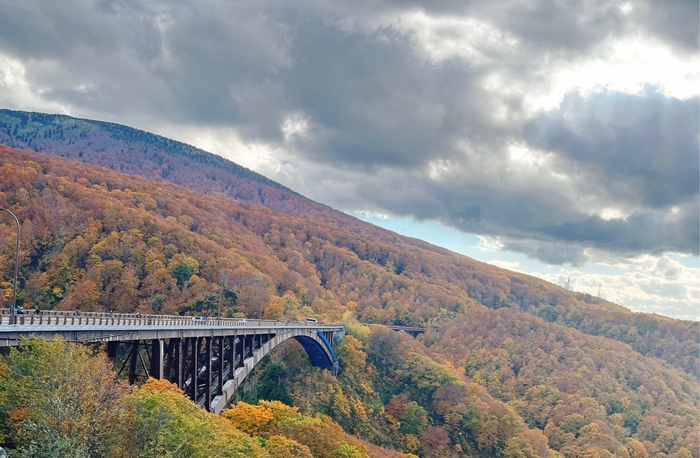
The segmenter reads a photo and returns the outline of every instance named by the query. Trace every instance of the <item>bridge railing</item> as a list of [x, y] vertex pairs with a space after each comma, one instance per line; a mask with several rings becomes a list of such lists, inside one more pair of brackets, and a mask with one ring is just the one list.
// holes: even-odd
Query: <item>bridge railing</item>
[[328, 326], [321, 323], [313, 321], [288, 321], [230, 318], [159, 315], [125, 314], [115, 314], [96, 312], [58, 311], [39, 311], [29, 310], [22, 314], [10, 314], [8, 309], [0, 309], [0, 326], [12, 325], [27, 326], [140, 326], [163, 327], [193, 327], [197, 326], [216, 327], [239, 327], [243, 326], [266, 327], [297, 326]]

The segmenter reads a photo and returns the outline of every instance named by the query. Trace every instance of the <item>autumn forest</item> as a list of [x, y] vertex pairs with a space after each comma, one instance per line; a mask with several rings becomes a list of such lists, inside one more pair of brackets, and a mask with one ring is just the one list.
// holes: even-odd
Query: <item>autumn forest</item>
[[[132, 387], [120, 380], [98, 347], [34, 341], [2, 358], [0, 365], [0, 439], [13, 456], [128, 457], [369, 457], [700, 457], [698, 323], [636, 313], [589, 295], [574, 293], [532, 277], [508, 271], [372, 226], [309, 200], [246, 169], [181, 144], [127, 128], [75, 119], [4, 111], [0, 113], [0, 140], [11, 147], [0, 147], [0, 206], [16, 213], [22, 226], [18, 300], [26, 309], [134, 312], [148, 313], [151, 285], [155, 284], [152, 306], [157, 314], [216, 316], [220, 301], [224, 316], [298, 320], [306, 317], [347, 324], [347, 336], [336, 345], [341, 368], [337, 376], [312, 366], [301, 347], [291, 342], [266, 358], [237, 399], [220, 417], [201, 410], [166, 382], [154, 381]], [[0, 218], [0, 307], [8, 307], [11, 296], [16, 234], [13, 220]], [[426, 326], [427, 332], [415, 338], [380, 325]]]

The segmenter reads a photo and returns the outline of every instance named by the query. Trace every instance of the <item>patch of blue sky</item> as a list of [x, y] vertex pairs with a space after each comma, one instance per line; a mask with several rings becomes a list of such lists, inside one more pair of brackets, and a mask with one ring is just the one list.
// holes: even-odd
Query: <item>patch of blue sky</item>
[[667, 253], [667, 257], [672, 260], [676, 261], [689, 268], [696, 268], [696, 269], [700, 268], [700, 257], [696, 256], [689, 255], [676, 253]]
[[496, 249], [484, 245], [478, 236], [461, 232], [456, 229], [445, 226], [435, 221], [417, 221], [407, 218], [387, 218], [356, 215], [360, 219], [400, 234], [422, 240], [427, 242], [470, 257], [479, 261], [526, 273], [539, 273], [544, 274], [568, 271], [586, 274], [618, 275], [626, 272], [622, 267], [596, 263], [590, 263], [577, 267], [554, 265], [548, 265], [538, 260], [529, 258], [525, 254]]

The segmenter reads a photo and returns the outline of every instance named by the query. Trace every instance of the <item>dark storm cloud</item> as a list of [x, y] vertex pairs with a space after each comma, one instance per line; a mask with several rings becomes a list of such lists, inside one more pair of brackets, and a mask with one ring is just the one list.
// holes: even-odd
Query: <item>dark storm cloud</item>
[[639, 10], [635, 11], [635, 15], [644, 26], [649, 34], [662, 38], [692, 54], [697, 54], [699, 43], [699, 35], [698, 18], [700, 14], [700, 3], [695, 0], [667, 0], [662, 2], [655, 2], [641, 3]]
[[594, 185], [608, 187], [616, 197], [655, 208], [677, 204], [697, 195], [700, 172], [698, 153], [698, 126], [700, 122], [700, 107], [698, 98], [683, 101], [668, 98], [650, 89], [642, 96], [614, 93], [599, 93], [586, 98], [576, 95], [569, 96], [556, 111], [544, 114], [525, 127], [525, 138], [535, 147], [557, 152], [564, 158], [569, 158], [582, 167], [593, 169], [593, 173], [601, 178], [601, 182]]
[[642, 252], [648, 252], [658, 254], [668, 251], [679, 251], [698, 255], [698, 240], [700, 240], [697, 200], [676, 210], [676, 214], [670, 215], [647, 211], [636, 213], [626, 218], [604, 220], [596, 216], [592, 216], [582, 221], [569, 221], [555, 226], [543, 227], [542, 232], [551, 236], [555, 239], [587, 244], [612, 251], [631, 254]]
[[503, 249], [509, 251], [513, 251], [525, 254], [529, 257], [538, 259], [548, 264], [558, 265], [565, 264], [570, 264], [576, 267], [582, 266], [588, 259], [581, 246], [561, 243], [544, 242], [532, 240], [506, 240], [503, 244]]
[[308, 20], [302, 30], [298, 30], [291, 52], [293, 60], [303, 68], [285, 75], [285, 85], [290, 101], [312, 117], [318, 135], [298, 144], [300, 150], [318, 160], [342, 163], [363, 168], [381, 165], [404, 167], [418, 167], [437, 157], [454, 157], [454, 144], [459, 137], [480, 130], [484, 137], [500, 129], [485, 122], [490, 102], [474, 83], [481, 76], [459, 62], [437, 66], [428, 66], [417, 56], [407, 38], [390, 29], [381, 29], [372, 34], [348, 36], [338, 29]]
[[33, 59], [52, 59], [59, 60], [75, 54], [80, 49], [90, 49], [103, 53], [114, 53], [120, 49], [141, 50], [150, 46], [149, 39], [144, 30], [144, 22], [153, 12], [145, 8], [142, 1], [111, 1], [73, 0], [64, 2], [44, 1], [24, 1], [2, 0], [0, 4], [0, 45], [3, 50]]
[[[40, 96], [88, 117], [127, 123], [136, 118], [178, 125], [235, 128], [246, 142], [262, 143], [289, 153], [284, 159], [300, 164], [301, 181], [325, 184], [307, 188], [330, 203], [343, 202], [347, 211], [366, 209], [440, 221], [463, 231], [504, 237], [505, 247], [553, 263], [582, 264], [586, 246], [626, 253], [673, 251], [697, 253], [698, 147], [698, 100], [673, 100], [651, 90], [637, 96], [605, 92], [586, 97], [571, 94], [558, 109], [528, 119], [523, 88], [548, 86], [541, 70], [555, 64], [562, 68], [607, 48], [611, 40], [642, 37], [667, 43], [678, 53], [696, 52], [698, 39], [697, 2], [634, 2], [628, 7], [617, 1], [542, 1], [318, 2], [312, 0], [283, 4], [272, 2], [93, 0], [0, 0], [0, 53], [22, 61], [27, 82]], [[524, 144], [552, 155], [541, 166], [511, 161], [510, 147]], [[431, 55], [429, 39], [456, 39], [447, 55]], [[302, 133], [288, 133], [283, 126], [292, 117], [306, 125]], [[607, 205], [626, 216], [604, 219], [597, 212]]]

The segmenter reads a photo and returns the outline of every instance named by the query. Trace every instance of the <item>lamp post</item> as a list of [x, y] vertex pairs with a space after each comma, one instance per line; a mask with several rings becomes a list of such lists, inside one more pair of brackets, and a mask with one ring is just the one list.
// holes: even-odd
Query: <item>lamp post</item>
[[217, 269], [217, 271], [221, 276], [221, 285], [219, 297], [219, 307], [218, 316], [222, 318], [222, 300], [223, 296], [224, 284], [226, 280], [228, 277], [229, 273]]
[[13, 217], [17, 225], [16, 253], [15, 254], [15, 265], [14, 276], [13, 289], [12, 308], [16, 313], [16, 303], [17, 285], [18, 271], [19, 259], [20, 237], [20, 224], [18, 219], [14, 213], [7, 209], [0, 208], [0, 210], [9, 213]]
[[149, 250], [147, 250], [147, 253], [151, 255], [153, 259], [153, 263], [152, 286], [149, 302], [149, 315], [153, 315], [152, 308], [152, 303], [154, 295], [155, 285], [156, 269], [156, 265], [157, 261], [155, 255]]

